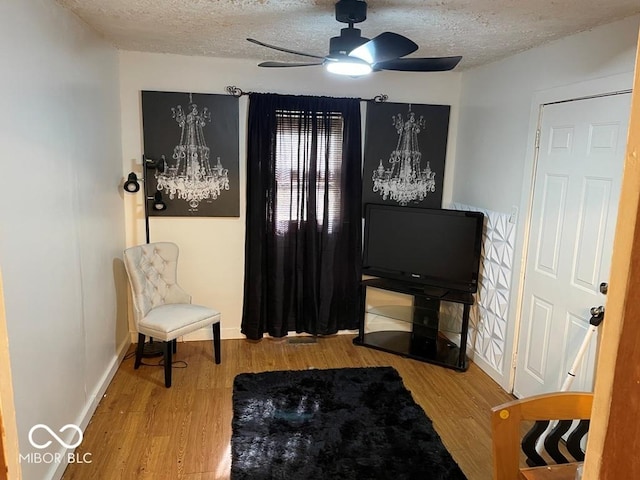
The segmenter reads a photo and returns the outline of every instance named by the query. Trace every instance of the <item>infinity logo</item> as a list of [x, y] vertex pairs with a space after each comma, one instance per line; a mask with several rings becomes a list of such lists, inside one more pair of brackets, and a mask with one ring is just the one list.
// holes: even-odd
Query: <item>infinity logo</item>
[[83, 437], [83, 432], [76, 424], [68, 424], [62, 427], [59, 431], [60, 434], [69, 429], [71, 429], [77, 432], [79, 436], [77, 442], [68, 444], [57, 435], [49, 426], [42, 424], [35, 424], [30, 430], [28, 435], [29, 441], [34, 448], [41, 449], [47, 448], [52, 443], [51, 439], [41, 445], [33, 440], [33, 433], [38, 429], [44, 429], [62, 446], [69, 449], [77, 447], [82, 443]]

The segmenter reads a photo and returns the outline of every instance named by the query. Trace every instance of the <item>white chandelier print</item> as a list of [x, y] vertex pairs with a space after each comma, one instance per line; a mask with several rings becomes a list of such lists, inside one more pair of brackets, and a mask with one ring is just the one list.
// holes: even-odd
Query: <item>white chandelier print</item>
[[170, 199], [178, 198], [186, 201], [192, 210], [197, 210], [200, 202], [210, 199], [215, 200], [220, 196], [222, 192], [229, 189], [228, 170], [224, 168], [219, 157], [215, 166], [210, 165], [210, 149], [206, 143], [203, 130], [211, 120], [211, 112], [207, 107], [199, 108], [193, 101], [192, 94], [189, 94], [189, 104], [185, 112], [180, 104], [170, 110], [181, 131], [179, 143], [175, 146], [172, 157], [173, 162], [168, 162], [163, 171], [158, 171], [155, 176], [158, 190], [167, 192]]
[[398, 137], [396, 148], [392, 151], [388, 161], [389, 165], [386, 169], [381, 158], [379, 165], [373, 172], [372, 178], [373, 182], [373, 191], [379, 193], [384, 200], [393, 200], [405, 207], [410, 202], [419, 202], [425, 199], [428, 193], [436, 192], [435, 179], [435, 173], [431, 170], [429, 160], [423, 170], [420, 162], [422, 155], [419, 148], [418, 134], [426, 127], [423, 115], [417, 118], [410, 105], [406, 121], [400, 113], [392, 116], [392, 122], [397, 131]]

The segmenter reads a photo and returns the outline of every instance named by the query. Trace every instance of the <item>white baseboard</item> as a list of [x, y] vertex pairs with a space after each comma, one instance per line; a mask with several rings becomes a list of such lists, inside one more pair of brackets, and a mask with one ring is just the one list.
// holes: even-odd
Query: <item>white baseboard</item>
[[[210, 326], [188, 334], [182, 337], [181, 341], [197, 341], [212, 340], [213, 336], [212, 328]], [[237, 328], [225, 328], [221, 326], [221, 339], [235, 339], [246, 338], [239, 331]]]
[[[178, 341], [199, 341], [212, 340], [213, 335], [210, 327], [207, 327], [181, 337]], [[245, 335], [240, 332], [237, 328], [221, 328], [221, 340], [232, 339], [246, 339]], [[357, 330], [341, 330], [336, 333], [339, 334], [357, 334]], [[307, 336], [310, 334], [304, 333], [289, 332], [288, 337], [303, 336]], [[269, 335], [265, 334], [265, 338]]]
[[[75, 425], [79, 426], [83, 432], [86, 428], [94, 413], [98, 405], [119, 367], [131, 343], [130, 337], [126, 336], [117, 349], [116, 353], [102, 377], [98, 383], [96, 389], [87, 398], [85, 407], [76, 420]], [[68, 465], [67, 460], [56, 464], [52, 464], [52, 469], [51, 474], [48, 478], [52, 480], [57, 480], [61, 479]], [[66, 449], [60, 452], [62, 459], [68, 458]]]
[[[178, 342], [189, 341], [210, 341], [213, 337], [212, 330], [210, 327], [206, 327], [195, 332], [193, 332], [182, 337], [178, 338]], [[246, 336], [240, 332], [239, 328], [221, 328], [221, 340], [238, 339], [246, 339]], [[339, 335], [346, 334], [357, 334], [359, 330], [340, 330], [336, 333]], [[138, 334], [135, 332], [130, 332], [129, 344], [137, 342]], [[289, 332], [288, 337], [302, 336], [307, 336], [310, 334], [303, 333]], [[265, 338], [269, 335], [265, 334]]]
[[496, 382], [502, 388], [509, 394], [509, 386], [505, 384], [505, 380], [508, 380], [508, 374], [506, 377], [503, 372], [497, 371], [495, 367], [490, 364], [479, 355], [472, 359], [474, 363], [476, 363], [480, 369]]

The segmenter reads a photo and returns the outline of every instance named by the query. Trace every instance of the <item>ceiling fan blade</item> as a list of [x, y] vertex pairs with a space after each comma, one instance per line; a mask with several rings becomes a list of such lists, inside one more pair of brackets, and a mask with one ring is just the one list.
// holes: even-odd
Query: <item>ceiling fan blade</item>
[[325, 57], [312, 54], [296, 51], [264, 43], [260, 41], [251, 38], [247, 38], [248, 41], [252, 43], [272, 49], [284, 52], [314, 58], [323, 59]]
[[459, 63], [462, 58], [461, 56], [453, 56], [450, 57], [416, 58], [399, 58], [392, 60], [377, 63], [373, 66], [374, 70], [387, 70], [402, 71], [425, 72], [432, 72], [452, 70]]
[[384, 32], [351, 51], [348, 56], [354, 56], [366, 61], [371, 64], [393, 60], [407, 55], [414, 52], [418, 49], [418, 45], [408, 38], [398, 34], [390, 32]]
[[319, 66], [323, 64], [322, 62], [318, 63], [290, 63], [282, 62], [269, 61], [258, 64], [259, 67], [294, 67], [315, 66]]

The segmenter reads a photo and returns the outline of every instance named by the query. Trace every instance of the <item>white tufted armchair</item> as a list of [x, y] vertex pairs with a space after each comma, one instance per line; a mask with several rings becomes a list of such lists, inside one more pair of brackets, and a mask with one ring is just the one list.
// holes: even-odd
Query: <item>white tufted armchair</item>
[[140, 367], [146, 335], [165, 342], [164, 355], [165, 387], [171, 387], [172, 353], [176, 353], [176, 338], [212, 324], [215, 363], [220, 365], [220, 312], [204, 306], [191, 304], [191, 298], [177, 283], [177, 271], [178, 245], [168, 242], [158, 242], [129, 248], [124, 251], [124, 261], [133, 296], [134, 315], [138, 338], [134, 368]]

